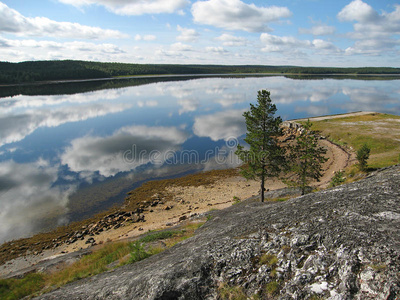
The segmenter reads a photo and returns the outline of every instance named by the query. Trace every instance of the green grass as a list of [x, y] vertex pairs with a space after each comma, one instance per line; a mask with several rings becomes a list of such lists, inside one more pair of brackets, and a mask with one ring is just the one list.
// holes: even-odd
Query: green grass
[[[188, 223], [183, 229], [155, 232], [149, 235], [145, 236], [134, 242], [129, 242], [107, 243], [100, 249], [88, 255], [71, 265], [67, 266], [61, 270], [52, 274], [45, 274], [35, 273], [29, 274], [21, 279], [8, 279], [0, 280], [0, 299], [17, 299], [42, 293], [74, 281], [101, 273], [117, 266], [136, 262], [161, 252], [183, 240], [193, 236], [195, 231], [204, 224], [204, 222]], [[154, 247], [148, 244], [153, 242], [163, 240], [167, 247]], [[110, 264], [118, 262], [111, 267]]]
[[7, 300], [20, 299], [30, 295], [32, 295], [40, 291], [44, 288], [45, 284], [45, 276], [42, 274], [33, 273], [28, 275], [21, 279], [4, 279], [0, 280], [0, 299]]
[[98, 274], [108, 270], [108, 265], [128, 255], [133, 249], [131, 243], [110, 243], [112, 244], [107, 244], [99, 250], [82, 258], [82, 259], [75, 263], [54, 274], [48, 279], [49, 285], [58, 287], [70, 282]]
[[276, 267], [277, 261], [278, 263], [278, 259], [275, 255], [271, 254], [266, 254], [268, 253], [264, 254], [260, 257], [259, 262], [262, 265], [266, 265], [272, 268]]
[[265, 291], [268, 296], [273, 297], [271, 296], [275, 296], [279, 293], [281, 286], [280, 282], [276, 281], [270, 281], [265, 287]]
[[233, 197], [233, 201], [232, 205], [238, 204], [242, 201], [241, 200], [239, 197], [235, 196]]
[[161, 232], [156, 232], [152, 234], [140, 238], [140, 241], [146, 243], [169, 238], [173, 237], [176, 232], [177, 231], [159, 231]]
[[217, 299], [226, 300], [244, 300], [248, 299], [248, 298], [241, 287], [237, 286], [230, 286], [226, 284], [223, 284], [218, 290], [218, 294], [219, 298]]
[[399, 163], [400, 143], [400, 116], [379, 113], [366, 115], [325, 120], [321, 121], [313, 121], [312, 129], [320, 131], [332, 141], [343, 146], [350, 147], [355, 151], [361, 148], [363, 144], [367, 144], [371, 149], [371, 154], [368, 163], [369, 168], [374, 169], [390, 166]]

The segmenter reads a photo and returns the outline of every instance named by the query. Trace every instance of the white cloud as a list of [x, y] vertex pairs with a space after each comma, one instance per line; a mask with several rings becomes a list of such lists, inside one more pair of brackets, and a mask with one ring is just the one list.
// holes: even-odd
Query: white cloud
[[89, 136], [84, 137], [73, 140], [70, 146], [61, 157], [62, 163], [68, 165], [71, 171], [78, 172], [85, 172], [88, 174], [93, 174], [98, 171], [100, 175], [108, 177], [113, 176], [120, 172], [126, 172], [135, 169], [136, 167], [150, 163], [163, 164], [168, 158], [168, 154], [172, 151], [178, 151], [182, 143], [184, 143], [188, 137], [187, 133], [174, 127], [158, 127], [136, 126], [128, 126], [118, 130], [113, 134], [107, 137]]
[[96, 27], [87, 26], [76, 23], [54, 21], [44, 17], [38, 17], [32, 18], [23, 16], [17, 11], [0, 2], [0, 32], [15, 34], [21, 36], [39, 36], [63, 38], [99, 39], [120, 38], [127, 38], [129, 36], [118, 31], [114, 30], [103, 29]]
[[63, 3], [72, 5], [77, 7], [81, 7], [91, 5], [100, 5], [106, 7], [110, 11], [116, 14], [123, 15], [136, 15], [149, 14], [172, 13], [182, 13], [181, 10], [185, 8], [190, 2], [187, 0], [145, 0], [147, 1], [139, 0], [57, 0]]
[[[246, 99], [244, 95], [238, 94], [229, 94], [223, 93], [221, 97], [215, 101], [220, 104], [224, 107], [228, 107], [238, 103], [242, 103], [247, 100]], [[218, 93], [218, 91], [215, 92]]]
[[139, 107], [157, 107], [159, 105], [158, 101], [154, 100], [148, 100], [146, 101], [138, 101], [137, 104]]
[[[370, 86], [371, 87], [358, 88], [348, 87], [344, 87], [341, 92], [352, 100], [342, 104], [342, 108], [344, 108], [349, 111], [355, 111], [362, 107], [364, 111], [382, 111], [383, 108], [388, 107], [388, 104], [398, 104], [399, 100], [392, 96], [394, 91], [390, 91]], [[390, 112], [390, 109], [387, 109], [387, 112]], [[376, 100], [379, 99], [379, 101]]]
[[324, 40], [318, 39], [316, 39], [312, 41], [312, 45], [315, 46], [313, 47], [319, 51], [318, 54], [323, 54], [324, 52], [331, 53], [342, 53], [342, 51], [332, 43]]
[[302, 107], [297, 107], [295, 108], [295, 112], [306, 112], [308, 116], [319, 116], [328, 115], [330, 112], [329, 107], [325, 106], [321, 106], [309, 105], [310, 106]]
[[396, 49], [400, 44], [398, 37], [400, 33], [400, 5], [394, 4], [395, 10], [390, 13], [383, 11], [380, 14], [369, 5], [361, 0], [354, 0], [340, 11], [337, 16], [340, 21], [345, 22], [355, 22], [353, 26], [354, 30], [353, 32], [347, 34], [348, 37], [355, 40], [354, 45], [346, 49], [346, 54], [382, 55], [380, 54], [398, 53]]
[[365, 3], [361, 0], [354, 0], [349, 4], [342, 9], [338, 14], [338, 19], [341, 21], [351, 21], [368, 22], [375, 21], [379, 19], [379, 16], [377, 12], [369, 5]]
[[264, 48], [262, 50], [266, 52], [296, 51], [300, 48], [310, 48], [312, 44], [309, 40], [300, 40], [296, 38], [290, 36], [286, 36], [280, 37], [281, 36], [272, 35], [268, 33], [263, 33], [260, 37], [261, 42], [264, 44]]
[[313, 27], [309, 29], [301, 28], [299, 29], [299, 33], [302, 34], [311, 34], [315, 36], [320, 36], [331, 35], [335, 33], [336, 29], [336, 28], [332, 26], [324, 25], [320, 24], [320, 25], [313, 26]]
[[3, 60], [10, 61], [37, 60], [50, 60], [75, 59], [78, 57], [83, 60], [115, 61], [117, 57], [121, 57], [126, 54], [126, 51], [113, 44], [104, 43], [98, 44], [87, 42], [81, 42], [77, 41], [60, 43], [60, 42], [49, 41], [25, 40], [0, 39], [0, 43], [6, 44], [6, 48], [0, 48], [0, 54]]
[[140, 40], [149, 41], [153, 41], [157, 39], [158, 38], [154, 35], [144, 35], [136, 34], [134, 39], [137, 41], [142, 41]]
[[184, 114], [182, 113], [196, 111], [198, 108], [200, 104], [198, 100], [194, 99], [180, 99], [176, 102], [182, 107], [179, 110], [179, 115]]
[[263, 45], [262, 51], [267, 52], [278, 52], [283, 54], [286, 53], [296, 54], [301, 53], [302, 50], [310, 50], [315, 51], [316, 54], [337, 54], [343, 52], [332, 43], [321, 39], [314, 39], [313, 41], [305, 40], [300, 40], [294, 37], [290, 36], [284, 36], [282, 37], [265, 33], [260, 35], [260, 39]]
[[178, 42], [179, 43], [175, 43], [170, 46], [170, 49], [173, 51], [178, 51], [176, 52], [185, 51], [193, 51], [193, 47], [189, 45]]
[[209, 25], [230, 30], [242, 30], [250, 32], [259, 32], [272, 31], [267, 25], [267, 23], [278, 21], [282, 18], [286, 18], [292, 15], [288, 8], [284, 7], [270, 6], [272, 7], [258, 7], [253, 4], [247, 4], [239, 0], [210, 0], [206, 1], [198, 1], [192, 5], [192, 14], [196, 23]]
[[241, 46], [246, 46], [247, 42], [247, 39], [245, 38], [240, 37], [236, 37], [232, 35], [228, 34], [223, 34], [215, 39], [222, 42], [224, 46], [232, 47]]
[[211, 53], [224, 54], [230, 53], [222, 47], [213, 47], [209, 46], [211, 47], [206, 47], [206, 51]]
[[178, 41], [189, 42], [193, 42], [197, 40], [199, 36], [199, 34], [196, 30], [192, 29], [184, 28], [178, 25], [177, 26], [177, 30], [181, 33], [177, 38]]
[[1, 112], [0, 116], [6, 113], [11, 114], [18, 110], [20, 113], [22, 109], [37, 108], [47, 106], [51, 106], [60, 105], [66, 103], [71, 104], [73, 103], [78, 104], [82, 104], [104, 100], [114, 100], [122, 96], [124, 92], [121, 90], [114, 89], [110, 89], [79, 94], [63, 95], [39, 96], [22, 96], [24, 95], [10, 97], [1, 99], [0, 104]]
[[13, 161], [0, 162], [0, 189], [2, 209], [0, 211], [0, 243], [9, 240], [23, 237], [27, 237], [44, 229], [48, 230], [49, 226], [53, 228], [66, 222], [65, 215], [67, 211], [68, 196], [74, 191], [74, 187], [53, 186], [58, 177], [58, 167], [49, 167], [48, 163], [42, 160], [31, 163], [17, 163]]
[[196, 117], [193, 127], [193, 131], [197, 136], [202, 137], [208, 137], [214, 141], [217, 141], [222, 139], [227, 140], [231, 138], [236, 138], [246, 133], [246, 126], [244, 121], [243, 114], [244, 110], [229, 110], [216, 113], [215, 114]]
[[19, 141], [32, 133], [37, 129], [43, 127], [56, 127], [62, 124], [73, 122], [83, 121], [88, 119], [106, 115], [108, 114], [120, 112], [131, 107], [131, 104], [120, 104], [112, 105], [99, 103], [101, 104], [94, 104], [66, 107], [61, 107], [54, 109], [43, 109], [27, 110], [26, 112], [17, 114], [11, 114], [4, 116], [0, 116], [0, 128], [2, 129], [0, 133], [0, 146], [6, 144]]

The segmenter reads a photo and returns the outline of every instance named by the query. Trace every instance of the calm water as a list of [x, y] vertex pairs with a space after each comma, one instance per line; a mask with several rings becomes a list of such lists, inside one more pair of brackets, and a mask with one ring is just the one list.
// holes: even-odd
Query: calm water
[[272, 101], [277, 104], [278, 114], [285, 120], [290, 119], [342, 113], [362, 110], [400, 114], [400, 86], [398, 80], [366, 80], [340, 79], [296, 80], [278, 76], [272, 77], [218, 78], [181, 78], [157, 80], [118, 80], [111, 82], [78, 83], [30, 87], [0, 88], [0, 242], [25, 236], [85, 217], [124, 200], [125, 193], [148, 179], [177, 176], [198, 170], [228, 167], [238, 163], [232, 153], [246, 131], [242, 114], [256, 99], [257, 90], [270, 89]]

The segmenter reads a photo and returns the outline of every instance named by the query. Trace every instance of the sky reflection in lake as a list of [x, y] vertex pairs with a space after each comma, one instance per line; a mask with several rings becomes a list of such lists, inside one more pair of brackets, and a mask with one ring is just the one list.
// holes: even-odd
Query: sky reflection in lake
[[[363, 110], [400, 114], [400, 100], [398, 80], [352, 80], [348, 79], [296, 80], [283, 77], [248, 77], [244, 78], [208, 78], [163, 82], [128, 87], [65, 95], [0, 97], [0, 242], [33, 234], [41, 230], [46, 230], [78, 218], [78, 208], [85, 207], [87, 215], [95, 212], [94, 207], [104, 208], [112, 204], [106, 201], [122, 201], [124, 193], [138, 181], [168, 176], [192, 170], [209, 169], [234, 165], [237, 161], [232, 156], [238, 139], [242, 139], [246, 130], [242, 114], [256, 99], [257, 90], [270, 89], [273, 102], [277, 104], [278, 114], [284, 119], [290, 119]], [[99, 188], [111, 180], [117, 180], [115, 191], [92, 200], [87, 197], [90, 186]], [[108, 203], [99, 206], [98, 202]]]

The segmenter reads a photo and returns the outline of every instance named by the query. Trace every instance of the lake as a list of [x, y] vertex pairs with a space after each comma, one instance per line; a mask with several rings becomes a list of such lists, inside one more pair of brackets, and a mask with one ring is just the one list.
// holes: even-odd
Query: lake
[[184, 77], [129, 79], [7, 87], [0, 87], [0, 242], [23, 237], [93, 215], [115, 204], [123, 203], [126, 193], [147, 180], [180, 176], [197, 171], [231, 167], [239, 164], [233, 153], [238, 143], [242, 143], [246, 130], [242, 113], [249, 108], [249, 103], [255, 103], [258, 90], [265, 89], [271, 91], [271, 98], [278, 108], [277, 114], [284, 120], [357, 111], [371, 111], [400, 114], [400, 89], [399, 80], [380, 78], [324, 78], [320, 77], [292, 78], [281, 76], [256, 76], [250, 77], [215, 76], [211, 77]]

